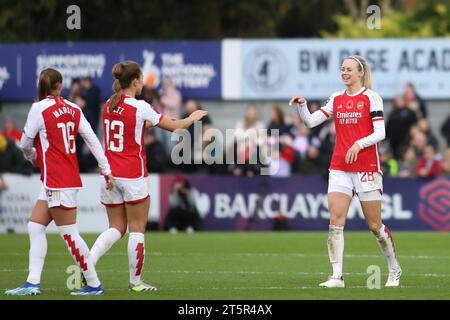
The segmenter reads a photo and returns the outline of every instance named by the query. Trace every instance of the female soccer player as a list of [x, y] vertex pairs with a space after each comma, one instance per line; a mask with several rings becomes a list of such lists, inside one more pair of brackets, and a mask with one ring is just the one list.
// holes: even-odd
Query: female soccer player
[[79, 107], [61, 97], [63, 76], [56, 69], [47, 68], [40, 73], [38, 84], [38, 101], [31, 106], [20, 144], [26, 157], [40, 167], [42, 187], [28, 225], [30, 241], [29, 262], [29, 274], [26, 282], [21, 287], [4, 292], [9, 295], [35, 295], [40, 294], [40, 280], [45, 258], [47, 251], [47, 240], [44, 230], [53, 219], [73, 258], [82, 271], [87, 283], [80, 291], [70, 293], [74, 295], [93, 295], [102, 294], [104, 290], [97, 276], [96, 270], [87, 245], [79, 233], [76, 224], [76, 198], [78, 190], [82, 187], [77, 160], [75, 141], [78, 133], [80, 134], [97, 160], [102, 172], [105, 176], [105, 183], [108, 189], [113, 188], [114, 184], [109, 164], [103, 152], [101, 145]]
[[383, 112], [383, 103], [381, 97], [371, 89], [371, 69], [363, 57], [353, 55], [344, 60], [341, 67], [341, 77], [346, 88], [344, 91], [334, 93], [322, 108], [311, 114], [308, 109], [306, 99], [301, 96], [293, 96], [288, 104], [297, 103], [300, 116], [308, 127], [312, 128], [326, 121], [332, 114], [335, 118], [336, 134], [336, 142], [333, 153], [329, 173], [328, 201], [330, 214], [328, 245], [329, 258], [333, 269], [333, 275], [326, 281], [319, 285], [323, 287], [345, 287], [342, 270], [344, 245], [343, 231], [347, 214], [352, 197], [356, 193], [359, 198], [368, 227], [376, 237], [382, 252], [387, 260], [389, 268], [389, 275], [385, 287], [398, 286], [402, 271], [396, 258], [395, 248], [392, 236], [388, 228], [382, 223], [381, 216], [382, 174], [378, 151], [378, 143], [385, 138], [385, 130]]
[[101, 194], [102, 203], [106, 206], [110, 227], [99, 236], [92, 248], [91, 253], [94, 263], [116, 242], [122, 237], [128, 228], [129, 232], [128, 247], [129, 273], [129, 289], [135, 292], [152, 291], [157, 289], [143, 282], [141, 278], [145, 256], [145, 246], [144, 235], [150, 204], [149, 192], [147, 184], [146, 154], [144, 147], [144, 133], [146, 126], [146, 120], [150, 124], [169, 131], [188, 127], [208, 113], [202, 110], [195, 111], [188, 117], [181, 120], [169, 119], [155, 112], [151, 105], [142, 100], [134, 99], [141, 93], [143, 86], [143, 73], [141, 68], [137, 63], [130, 61], [125, 61], [117, 64], [112, 68], [112, 73], [115, 79], [113, 86], [115, 93], [105, 104], [102, 114], [102, 120], [104, 131], [105, 152], [110, 164], [116, 185], [112, 190], [108, 190], [105, 184], [102, 185]]

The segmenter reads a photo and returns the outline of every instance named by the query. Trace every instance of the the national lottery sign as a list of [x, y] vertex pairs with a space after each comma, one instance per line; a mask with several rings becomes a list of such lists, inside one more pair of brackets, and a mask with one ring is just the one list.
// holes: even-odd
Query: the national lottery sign
[[64, 89], [68, 89], [73, 79], [90, 76], [100, 88], [105, 99], [111, 96], [113, 79], [111, 72], [114, 63], [125, 60], [134, 60], [142, 66], [145, 82], [159, 90], [164, 77], [170, 77], [185, 98], [221, 98], [221, 46], [219, 41], [101, 41], [99, 42], [72, 42], [20, 44], [0, 44], [0, 100], [29, 100], [35, 98], [38, 74], [45, 68], [55, 68], [62, 73], [64, 80]]

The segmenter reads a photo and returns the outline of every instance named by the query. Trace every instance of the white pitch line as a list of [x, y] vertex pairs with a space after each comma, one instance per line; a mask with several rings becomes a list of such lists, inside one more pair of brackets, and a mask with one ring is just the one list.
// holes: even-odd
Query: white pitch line
[[[162, 291], [181, 290], [187, 290], [192, 291], [193, 289], [198, 290], [222, 290], [220, 291], [229, 290], [292, 290], [311, 289], [322, 290], [326, 291], [327, 289], [321, 287], [317, 286], [308, 286], [286, 287], [277, 286], [271, 287], [259, 287], [255, 286], [251, 287], [158, 287], [157, 293]], [[106, 288], [104, 292], [113, 291], [129, 291], [125, 288]], [[365, 286], [348, 286], [342, 290], [349, 289], [365, 289], [370, 290]], [[48, 291], [61, 291], [63, 288], [48, 288], [45, 287], [41, 289], [43, 292]], [[396, 288], [415, 288], [412, 286], [400, 286]], [[0, 288], [0, 291], [5, 291], [11, 288]], [[435, 287], [428, 287], [431, 288], [437, 288]], [[69, 296], [70, 292], [67, 293]]]
[[[259, 257], [284, 257], [288, 256], [299, 257], [328, 257], [328, 254], [313, 254], [291, 253], [200, 253], [178, 252], [176, 253], [150, 252], [146, 255], [161, 256], [184, 256], [188, 255], [193, 256], [206, 256], [218, 255], [226, 257], [231, 255], [236, 256]], [[429, 255], [398, 255], [398, 259], [450, 259], [450, 254], [449, 256]], [[382, 258], [382, 255], [356, 254], [344, 254], [344, 258]], [[66, 252], [51, 252], [46, 255], [53, 256], [64, 256], [69, 254]], [[26, 252], [21, 252], [19, 253], [5, 253], [2, 255], [22, 256], [26, 256], [29, 254]], [[112, 252], [114, 253], [107, 253], [106, 256], [126, 256], [129, 254], [125, 253]]]
[[[329, 273], [323, 272], [307, 272], [295, 271], [291, 272], [279, 271], [226, 271], [228, 270], [220, 271], [214, 271], [192, 270], [149, 270], [144, 272], [148, 274], [154, 273], [158, 273], [165, 274], [163, 273], [188, 274], [227, 274], [234, 275], [232, 274], [263, 275], [287, 275], [310, 276], [314, 276], [329, 275]], [[414, 273], [416, 274], [404, 274], [410, 277], [422, 277], [445, 278], [450, 277], [450, 274], [426, 273], [425, 274], [419, 273], [420, 274]], [[97, 273], [128, 273], [128, 270], [99, 269], [97, 269]], [[28, 269], [0, 269], [0, 272], [28, 272]], [[356, 272], [350, 273], [344, 273], [345, 276], [368, 276], [368, 273]], [[62, 270], [54, 269], [46, 270], [44, 271], [48, 273], [55, 272], [62, 272]], [[381, 273], [381, 275], [387, 275], [387, 273]]]

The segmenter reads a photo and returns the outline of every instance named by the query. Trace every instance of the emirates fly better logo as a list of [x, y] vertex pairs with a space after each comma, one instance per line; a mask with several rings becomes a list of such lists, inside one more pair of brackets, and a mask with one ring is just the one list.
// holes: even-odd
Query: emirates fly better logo
[[450, 231], [450, 179], [440, 178], [423, 186], [420, 191], [419, 216], [421, 219], [438, 231]]

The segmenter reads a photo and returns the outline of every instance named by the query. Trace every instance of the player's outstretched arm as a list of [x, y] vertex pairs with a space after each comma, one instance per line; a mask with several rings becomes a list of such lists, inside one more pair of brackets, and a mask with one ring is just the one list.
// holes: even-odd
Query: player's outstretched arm
[[301, 118], [309, 129], [319, 125], [327, 120], [329, 116], [329, 113], [323, 110], [323, 108], [320, 109], [311, 114], [307, 106], [307, 102], [305, 98], [301, 96], [293, 96], [289, 102], [290, 107], [295, 103], [297, 104], [298, 111]]
[[205, 116], [206, 116], [208, 112], [204, 110], [198, 110], [194, 112], [188, 117], [183, 119], [178, 120], [172, 119], [166, 118], [168, 117], [163, 117], [157, 125], [157, 126], [161, 128], [172, 132], [178, 129], [185, 129], [187, 128], [195, 122], [200, 120]]

